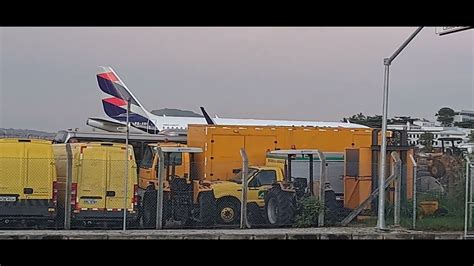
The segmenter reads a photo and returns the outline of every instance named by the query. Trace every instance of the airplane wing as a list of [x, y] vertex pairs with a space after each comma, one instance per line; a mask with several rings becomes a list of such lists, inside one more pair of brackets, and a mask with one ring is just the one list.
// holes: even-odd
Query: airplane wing
[[[124, 131], [120, 129], [125, 127], [127, 123], [123, 123], [116, 121], [111, 120], [104, 118], [88, 118], [86, 122], [86, 125], [99, 129], [110, 132], [122, 132]], [[131, 128], [130, 126], [130, 132], [133, 133], [143, 133], [143, 131], [138, 129], [136, 129], [132, 126]]]

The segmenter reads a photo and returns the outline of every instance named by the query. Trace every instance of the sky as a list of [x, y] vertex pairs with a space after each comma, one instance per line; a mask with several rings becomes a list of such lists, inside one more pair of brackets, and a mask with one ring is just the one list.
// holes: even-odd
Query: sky
[[[190, 27], [17, 27], [0, 28], [0, 127], [43, 130], [51, 132], [69, 128], [86, 128], [85, 123], [88, 117], [106, 117], [101, 104], [101, 94], [95, 76], [98, 66], [111, 66], [147, 109], [178, 108], [199, 112], [199, 106], [204, 106], [209, 113], [221, 117], [327, 121], [336, 121], [360, 112], [369, 115], [381, 114], [384, 70], [383, 58], [390, 56], [417, 27], [242, 27], [212, 27], [208, 28]], [[389, 117], [403, 115], [435, 119], [434, 115], [441, 107], [474, 110], [474, 29], [442, 36], [435, 35], [435, 27], [426, 27], [393, 62], [390, 71]]]

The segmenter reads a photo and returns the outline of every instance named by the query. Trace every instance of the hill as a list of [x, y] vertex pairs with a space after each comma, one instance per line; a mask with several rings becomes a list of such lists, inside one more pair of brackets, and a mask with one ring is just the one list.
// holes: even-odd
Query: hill
[[8, 129], [4, 128], [0, 128], [0, 138], [2, 137], [15, 138], [30, 138], [49, 139], [53, 139], [56, 133], [53, 133], [35, 130], [23, 129], [16, 129], [10, 128]]
[[152, 110], [151, 113], [159, 116], [163, 116], [161, 115], [176, 117], [176, 116], [189, 117], [204, 117], [200, 114], [198, 114], [192, 111], [186, 110], [177, 109], [169, 108], [163, 108], [165, 109]]

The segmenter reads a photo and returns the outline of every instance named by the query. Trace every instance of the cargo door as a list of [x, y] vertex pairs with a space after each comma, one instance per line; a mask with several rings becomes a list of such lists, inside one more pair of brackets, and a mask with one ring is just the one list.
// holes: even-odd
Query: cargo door
[[81, 152], [79, 155], [79, 165], [77, 181], [78, 200], [79, 199], [78, 207], [92, 209], [105, 208], [106, 183], [107, 175], [107, 155], [105, 147], [92, 147], [80, 146]]
[[211, 170], [209, 180], [227, 180], [234, 175], [233, 173], [233, 169], [240, 169], [242, 166], [242, 161], [240, 153], [240, 149], [244, 147], [244, 136], [230, 135], [214, 135], [211, 141], [211, 153], [210, 157], [207, 157], [208, 162], [210, 162]]
[[55, 175], [54, 166], [54, 160], [52, 152], [52, 147], [50, 144], [36, 143], [25, 143], [26, 182], [23, 192], [27, 199], [52, 199], [54, 175]]
[[0, 202], [13, 202], [19, 199], [24, 199], [23, 189], [26, 182], [25, 173], [24, 144], [16, 142], [0, 142]]
[[264, 165], [266, 157], [266, 152], [269, 151], [275, 150], [276, 144], [276, 136], [245, 136], [245, 147], [249, 160], [249, 165]]
[[[107, 152], [108, 160], [107, 182], [106, 184], [107, 188], [106, 197], [106, 209], [124, 209], [125, 192], [125, 188], [124, 183], [126, 174], [126, 170], [125, 155], [126, 151], [125, 147], [110, 147]], [[127, 203], [132, 204], [133, 184], [130, 182], [134, 177], [130, 171], [129, 172], [127, 186], [127, 193], [129, 200], [127, 200]], [[132, 169], [132, 163], [130, 160], [127, 168]], [[129, 152], [130, 156], [132, 156], [132, 151]]]

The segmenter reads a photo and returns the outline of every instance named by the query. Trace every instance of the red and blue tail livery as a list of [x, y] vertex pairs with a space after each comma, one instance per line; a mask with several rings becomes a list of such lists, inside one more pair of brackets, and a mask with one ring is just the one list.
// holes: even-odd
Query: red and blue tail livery
[[124, 122], [126, 121], [127, 117], [126, 118], [127, 101], [130, 100], [131, 106], [131, 110], [129, 116], [129, 120], [132, 126], [148, 132], [156, 132], [157, 129], [154, 123], [150, 120], [148, 112], [146, 111], [121, 80], [112, 68], [108, 67], [100, 67], [100, 68], [97, 74], [97, 78], [98, 86], [105, 95], [102, 100], [104, 111], [108, 116], [116, 120]]

